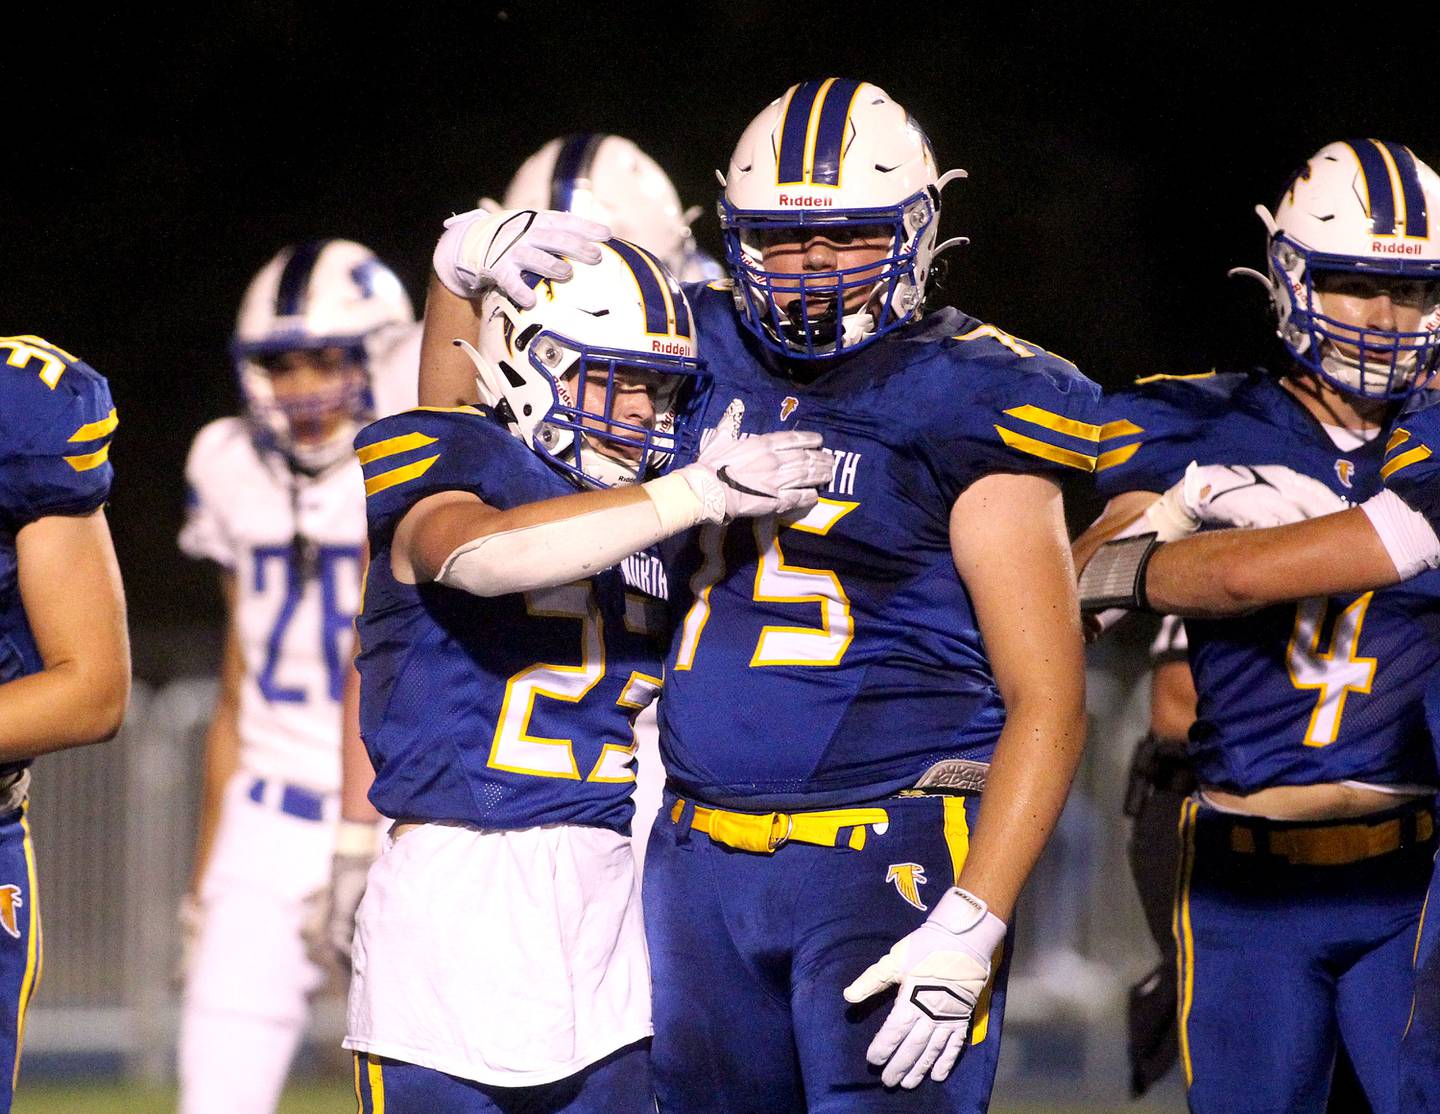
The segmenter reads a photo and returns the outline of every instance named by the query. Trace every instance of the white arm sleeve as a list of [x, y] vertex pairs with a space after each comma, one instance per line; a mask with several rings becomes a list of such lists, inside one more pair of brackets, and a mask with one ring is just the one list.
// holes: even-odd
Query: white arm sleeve
[[647, 500], [511, 530], [492, 533], [460, 545], [447, 557], [436, 578], [436, 582], [481, 596], [493, 597], [565, 584], [594, 575], [673, 534], [704, 520], [702, 501], [682, 475], [674, 473], [643, 484]]
[[1360, 505], [1380, 539], [1401, 580], [1406, 580], [1424, 570], [1440, 567], [1440, 540], [1424, 515], [1412, 509], [1394, 492], [1385, 490]]

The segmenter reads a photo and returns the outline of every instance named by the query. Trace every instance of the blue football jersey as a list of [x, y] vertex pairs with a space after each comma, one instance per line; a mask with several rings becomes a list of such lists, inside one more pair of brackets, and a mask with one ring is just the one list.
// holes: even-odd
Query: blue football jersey
[[1434, 529], [1440, 530], [1440, 398], [1427, 391], [1425, 397], [1416, 400], [1426, 404], [1401, 416], [1387, 440], [1381, 474], [1384, 484], [1414, 510], [1424, 515]]
[[770, 370], [738, 323], [729, 292], [720, 285], [689, 289], [712, 386], [689, 425], [691, 437], [705, 438], [721, 424], [751, 435], [789, 428], [819, 431], [834, 460], [833, 477], [817, 506], [798, 521], [780, 524], [772, 517], [707, 527], [673, 559], [670, 575], [678, 611], [660, 709], [661, 748], [672, 787], [710, 802], [747, 809], [814, 807], [871, 799], [911, 786], [932, 763], [949, 758], [988, 760], [1006, 717], [970, 602], [953, 564], [949, 533], [951, 506], [970, 483], [987, 474], [1083, 475], [1093, 469], [1102, 432], [1097, 414], [1098, 389], [1064, 360], [952, 310], [941, 311], [844, 361], [803, 386]]
[[464, 407], [449, 410], [418, 409], [386, 418], [365, 428], [355, 440], [365, 479], [371, 559], [360, 617], [361, 731], [377, 775], [369, 797], [384, 815], [405, 819], [462, 821], [489, 828], [514, 829], [552, 823], [587, 824], [628, 831], [633, 783], [634, 718], [660, 691], [665, 578], [654, 555], [641, 554], [588, 580], [544, 590], [487, 599], [438, 584], [409, 585], [391, 575], [390, 554], [393, 531], [410, 507], [429, 495], [448, 490], [471, 491], [490, 506], [505, 509], [577, 491], [502, 427], [487, 410]]
[[[1190, 743], [1201, 782], [1243, 793], [1279, 784], [1311, 784], [1350, 779], [1379, 784], [1432, 784], [1436, 771], [1424, 724], [1421, 703], [1428, 677], [1440, 663], [1440, 574], [1427, 574], [1390, 589], [1268, 607], [1239, 619], [1186, 622], [1199, 703]], [[1179, 480], [1191, 460], [1204, 464], [1283, 465], [1326, 484], [1338, 495], [1357, 504], [1380, 490], [1385, 437], [1341, 452], [1324, 428], [1276, 379], [1258, 372], [1144, 380], [1106, 403], [1139, 428], [1106, 444], [1096, 484], [1107, 498], [1131, 489], [1160, 492]]]
[[16, 536], [25, 525], [46, 516], [87, 514], [106, 503], [114, 474], [109, 459], [110, 438], [118, 423], [106, 380], [82, 361], [36, 336], [0, 337], [0, 683], [40, 671], [44, 667], [23, 610], [19, 594]]

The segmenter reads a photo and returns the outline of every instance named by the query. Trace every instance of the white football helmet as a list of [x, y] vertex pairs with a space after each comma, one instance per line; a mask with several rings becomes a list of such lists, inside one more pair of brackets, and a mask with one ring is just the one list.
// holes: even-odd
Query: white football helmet
[[[1374, 139], [1355, 139], [1327, 144], [1291, 180], [1273, 214], [1262, 205], [1255, 209], [1268, 230], [1268, 278], [1243, 267], [1235, 270], [1261, 279], [1268, 286], [1278, 318], [1278, 335], [1294, 358], [1341, 390], [1374, 399], [1401, 399], [1424, 382], [1440, 358], [1440, 177], [1402, 144]], [[1421, 303], [1420, 325], [1412, 331], [1348, 323], [1325, 311], [1325, 287], [1346, 273], [1380, 280], [1372, 288], [1385, 289], [1385, 281], [1402, 282]]]
[[698, 385], [700, 373], [690, 307], [678, 283], [654, 254], [625, 240], [614, 238], [599, 245], [602, 257], [597, 265], [577, 266], [569, 281], [536, 280], [538, 299], [533, 309], [522, 310], [496, 289], [484, 297], [478, 351], [461, 341], [476, 365], [481, 397], [495, 400], [494, 409], [513, 434], [560, 471], [585, 485], [603, 487], [631, 483], [667, 466], [674, 455], [682, 392]]
[[718, 267], [697, 248], [690, 226], [699, 209], [684, 210], [672, 181], [660, 166], [628, 138], [600, 133], [580, 133], [549, 141], [522, 164], [508, 185], [500, 209], [563, 210], [608, 225], [615, 236], [639, 245], [659, 257], [682, 282], [717, 277]]
[[[787, 358], [822, 359], [853, 351], [920, 316], [934, 256], [963, 238], [936, 245], [941, 191], [949, 181], [966, 176], [962, 169], [939, 174], [931, 142], [906, 110], [873, 84], [831, 77], [797, 84], [765, 108], [744, 131], [732, 156], [719, 205], [728, 266], [741, 319], [763, 344]], [[845, 237], [860, 228], [885, 230], [891, 238], [888, 253], [878, 264], [794, 275], [766, 269], [763, 252], [765, 239], [802, 227]], [[846, 313], [847, 293], [853, 306], [857, 289], [867, 293], [857, 307]], [[808, 306], [818, 299], [826, 308], [813, 314]]]
[[[414, 324], [413, 307], [398, 277], [365, 246], [348, 240], [332, 239], [286, 246], [253, 278], [242, 300], [231, 348], [249, 417], [261, 438], [306, 471], [318, 471], [345, 457], [359, 425], [371, 415], [369, 372], [371, 347], [394, 328]], [[298, 399], [278, 399], [266, 363], [291, 351], [313, 352], [339, 348], [361, 372], [325, 394]], [[300, 443], [293, 434], [296, 425], [343, 408], [349, 419], [321, 443]]]

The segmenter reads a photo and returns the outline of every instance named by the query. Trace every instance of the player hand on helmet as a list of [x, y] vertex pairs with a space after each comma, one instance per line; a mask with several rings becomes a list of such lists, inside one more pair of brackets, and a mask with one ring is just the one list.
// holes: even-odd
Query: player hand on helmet
[[611, 238], [609, 227], [565, 212], [525, 210], [493, 212], [477, 209], [448, 218], [433, 255], [434, 272], [447, 289], [461, 298], [472, 298], [494, 287], [523, 309], [531, 309], [537, 301], [533, 287], [526, 280], [526, 274], [563, 281], [572, 275], [571, 258], [587, 264], [599, 263], [600, 255], [594, 244]]
[[927, 1075], [938, 1083], [948, 1077], [962, 1050], [976, 1003], [989, 980], [994, 952], [1004, 938], [1007, 926], [989, 911], [985, 901], [958, 887], [952, 887], [938, 902], [925, 922], [898, 942], [843, 991], [846, 1001], [856, 1004], [896, 984], [898, 993], [887, 1019], [867, 1049], [867, 1062], [883, 1068], [881, 1077], [885, 1086], [917, 1087]]
[[807, 510], [817, 504], [819, 488], [828, 484], [833, 472], [833, 458], [821, 448], [822, 440], [820, 433], [801, 431], [779, 431], [738, 440], [738, 413], [743, 413], [743, 404], [736, 402], [723, 415], [716, 437], [701, 452], [696, 462], [679, 470], [704, 505], [704, 521], [719, 523], [742, 517], [756, 517]]
[[1172, 541], [1187, 536], [1205, 524], [1255, 528], [1278, 526], [1343, 510], [1349, 505], [1321, 482], [1280, 465], [1199, 465], [1192, 461], [1183, 478], [1145, 512], [1161, 541]]

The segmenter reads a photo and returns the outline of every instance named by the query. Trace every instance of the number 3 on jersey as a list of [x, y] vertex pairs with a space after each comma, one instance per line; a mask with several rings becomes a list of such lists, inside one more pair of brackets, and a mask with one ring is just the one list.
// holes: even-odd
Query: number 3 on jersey
[[[784, 665], [807, 666], [838, 666], [853, 639], [853, 619], [849, 599], [837, 576], [829, 570], [787, 565], [780, 540], [781, 525], [773, 516], [751, 520], [758, 554], [753, 596], [756, 603], [790, 603], [820, 606], [820, 627], [764, 625], [749, 664], [753, 667]], [[675, 669], [691, 669], [703, 630], [709, 618], [711, 589], [724, 573], [723, 548], [727, 527], [708, 527], [701, 532], [700, 543], [704, 559], [694, 579], [695, 600], [685, 618]], [[823, 537], [859, 503], [822, 498], [804, 517], [782, 527]]]
[[1372, 591], [1359, 597], [1335, 618], [1328, 651], [1321, 653], [1319, 649], [1330, 600], [1323, 598], [1308, 598], [1298, 604], [1294, 631], [1287, 648], [1287, 664], [1291, 681], [1296, 689], [1318, 691], [1317, 702], [1308, 724], [1304, 740], [1306, 746], [1326, 746], [1337, 740], [1347, 695], [1351, 692], [1370, 693], [1377, 665], [1376, 658], [1358, 656], [1360, 635], [1366, 611], [1373, 597]]
[[[487, 765], [493, 768], [530, 775], [581, 780], [571, 739], [531, 736], [529, 726], [536, 700], [542, 697], [576, 705], [603, 679], [606, 669], [603, 621], [590, 581], [525, 593], [526, 609], [530, 615], [581, 621], [579, 665], [536, 664], [513, 675], [507, 683]], [[636, 779], [629, 762], [636, 749], [633, 738], [627, 745], [606, 743], [587, 780], [594, 782], [630, 782]], [[633, 671], [616, 703], [637, 713], [659, 695], [662, 679]]]

